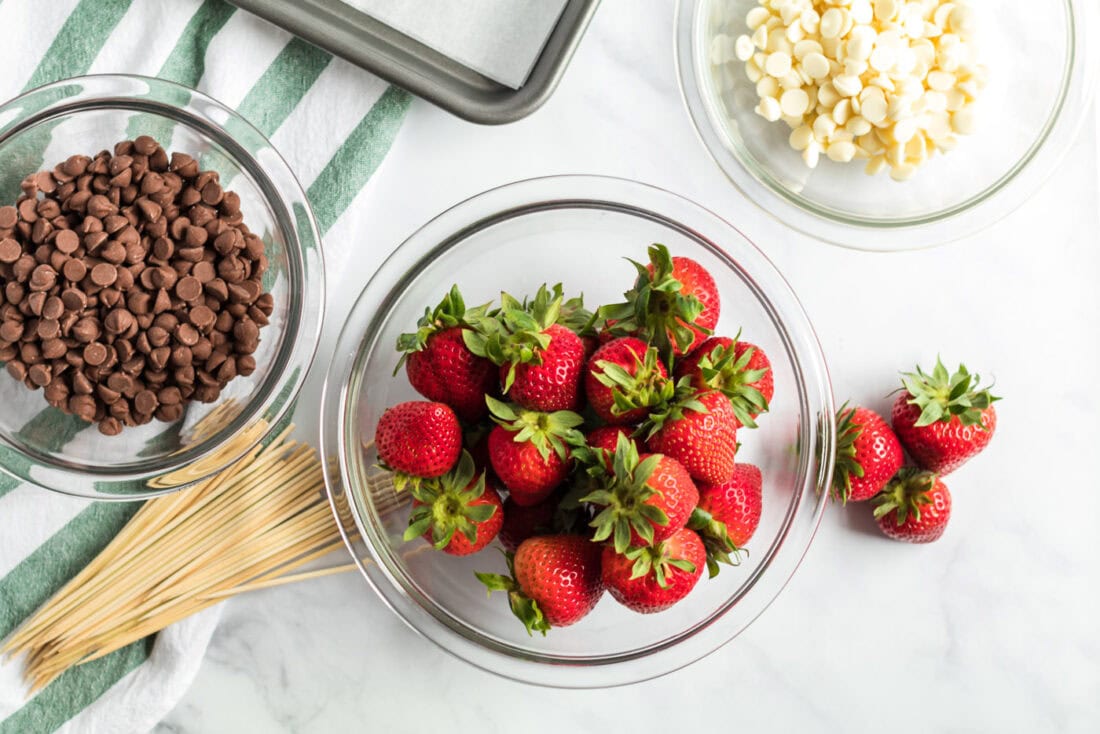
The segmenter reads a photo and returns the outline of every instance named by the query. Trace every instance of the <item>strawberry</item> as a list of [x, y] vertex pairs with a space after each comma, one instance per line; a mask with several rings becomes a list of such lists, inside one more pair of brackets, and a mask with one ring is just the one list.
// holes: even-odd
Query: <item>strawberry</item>
[[740, 425], [752, 428], [756, 427], [755, 419], [761, 412], [766, 412], [774, 393], [774, 383], [770, 362], [764, 352], [757, 346], [740, 340], [739, 336], [734, 338], [724, 337], [712, 337], [703, 342], [695, 351], [678, 363], [675, 372], [677, 380], [687, 377], [698, 390], [719, 390], [729, 398]]
[[449, 471], [458, 460], [462, 447], [461, 428], [453, 409], [441, 402], [411, 401], [396, 405], [383, 412], [376, 429], [375, 442], [380, 461], [385, 468], [395, 472], [394, 485], [400, 491], [409, 483], [416, 484], [420, 478], [432, 478], [441, 476]]
[[514, 552], [523, 541], [531, 537], [550, 534], [554, 531], [554, 519], [559, 501], [553, 496], [539, 503], [529, 506], [518, 505], [511, 496], [503, 502], [504, 521], [498, 537], [502, 545], [508, 550]]
[[517, 406], [503, 403], [490, 397], [487, 401], [494, 419], [499, 424], [489, 433], [488, 444], [490, 460], [494, 471], [509, 491], [516, 504], [527, 506], [537, 504], [550, 495], [568, 476], [570, 465], [568, 445], [583, 446], [584, 437], [576, 428], [584, 421], [579, 415], [566, 411], [544, 413], [522, 409]]
[[905, 466], [875, 500], [874, 515], [882, 532], [892, 539], [913, 543], [928, 543], [939, 539], [944, 533], [951, 514], [951, 496], [948, 489], [935, 473]]
[[677, 389], [681, 396], [660, 413], [651, 413], [647, 421], [648, 428], [647, 447], [649, 451], [666, 455], [680, 462], [695, 480], [710, 484], [720, 484], [729, 480], [733, 473], [737, 448], [737, 418], [729, 399], [719, 391], [698, 392], [689, 387], [685, 390]]
[[983, 450], [992, 439], [996, 426], [996, 414], [993, 403], [1001, 399], [992, 395], [987, 388], [979, 388], [980, 376], [969, 372], [964, 364], [951, 376], [938, 358], [932, 375], [925, 374], [918, 366], [916, 372], [902, 375], [904, 390], [894, 403], [892, 419], [893, 426], [902, 444], [921, 467], [942, 476], [954, 471]]
[[657, 454], [640, 456], [634, 442], [625, 437], [620, 437], [614, 455], [612, 472], [597, 463], [589, 469], [600, 483], [596, 489], [579, 500], [598, 508], [598, 513], [589, 525], [596, 530], [592, 540], [600, 542], [611, 538], [616, 551], [622, 553], [630, 546], [651, 545], [667, 538], [685, 526], [698, 500], [698, 490], [683, 466], [672, 458]]
[[904, 464], [904, 455], [900, 442], [888, 424], [875, 412], [862, 407], [848, 408], [846, 402], [837, 413], [837, 451], [832, 486], [832, 497], [844, 503], [850, 500], [855, 502], [868, 500], [877, 494]]
[[604, 345], [597, 350], [587, 364], [585, 374], [585, 387], [589, 405], [599, 418], [610, 424], [627, 424], [636, 423], [644, 419], [650, 409], [672, 398], [675, 388], [658, 356], [657, 351], [636, 337], [621, 337]]
[[758, 467], [745, 463], [737, 463], [732, 476], [727, 482], [716, 485], [699, 485], [700, 501], [688, 524], [702, 536], [707, 552], [707, 564], [711, 578], [718, 574], [718, 562], [735, 565], [739, 562], [738, 551], [748, 543], [758, 527], [762, 512], [762, 474]]
[[611, 546], [604, 546], [601, 561], [603, 583], [612, 597], [631, 610], [645, 614], [664, 611], [685, 598], [695, 586], [701, 576], [706, 557], [703, 541], [692, 529], [682, 528], [670, 537], [655, 546], [632, 548], [620, 554]]
[[648, 249], [650, 263], [646, 266], [631, 260], [638, 272], [634, 287], [624, 294], [625, 302], [601, 308], [599, 314], [607, 323], [608, 329], [616, 335], [634, 335], [647, 340], [656, 347], [666, 362], [671, 362], [672, 357], [690, 353], [712, 332], [720, 317], [720, 298], [712, 275], [696, 261], [685, 257], [672, 257], [665, 245], [655, 244]]
[[522, 304], [509, 294], [502, 294], [500, 315], [495, 319], [483, 321], [479, 330], [465, 332], [466, 344], [474, 354], [487, 358], [497, 365], [504, 392], [512, 400], [527, 409], [548, 412], [580, 409], [582, 401], [580, 388], [585, 359], [585, 344], [578, 335], [557, 321], [561, 314], [562, 300], [560, 293], [555, 296], [543, 285], [531, 304]]
[[631, 429], [625, 426], [617, 425], [596, 427], [586, 434], [586, 442], [589, 447], [595, 449], [601, 449], [613, 455], [621, 435], [637, 446], [631, 435]]
[[463, 556], [480, 551], [496, 537], [504, 521], [501, 497], [494, 487], [487, 485], [484, 473], [477, 474], [473, 458], [468, 452], [464, 452], [453, 470], [439, 478], [422, 482], [412, 489], [414, 500], [408, 527], [404, 535], [405, 542], [421, 535], [437, 549], [452, 555]]
[[485, 395], [497, 391], [498, 369], [488, 359], [474, 355], [466, 345], [464, 334], [486, 317], [487, 305], [468, 310], [458, 289], [455, 285], [434, 311], [428, 309], [418, 323], [418, 330], [414, 333], [401, 334], [397, 342], [397, 350], [403, 353], [397, 369], [404, 363], [410, 384], [422, 395], [432, 401], [447, 403], [464, 421], [475, 422], [486, 414]]
[[574, 535], [551, 535], [529, 538], [522, 543], [514, 554], [507, 554], [510, 575], [476, 573], [477, 578], [492, 592], [499, 590], [508, 592], [511, 610], [524, 624], [529, 634], [536, 630], [544, 634], [552, 627], [563, 627], [576, 623], [594, 608], [604, 591], [601, 579], [600, 547], [583, 537]]

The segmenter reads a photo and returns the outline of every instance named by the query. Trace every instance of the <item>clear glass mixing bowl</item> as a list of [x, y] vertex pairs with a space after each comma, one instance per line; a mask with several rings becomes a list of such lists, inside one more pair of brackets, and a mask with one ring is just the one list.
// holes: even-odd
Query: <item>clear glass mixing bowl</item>
[[[667, 673], [712, 652], [744, 629], [778, 595], [806, 552], [822, 514], [834, 443], [833, 402], [826, 366], [811, 325], [789, 286], [760, 250], [720, 217], [669, 192], [621, 179], [571, 176], [529, 180], [489, 191], [448, 210], [415, 233], [382, 265], [355, 305], [339, 339], [324, 389], [321, 433], [330, 499], [350, 550], [377, 594], [410, 626], [451, 653], [482, 668], [516, 680], [563, 687], [595, 687], [629, 683]], [[495, 298], [502, 288], [514, 294], [533, 293], [539, 284], [562, 282], [569, 293], [583, 292], [588, 304], [614, 302], [637, 275], [623, 257], [644, 258], [647, 245], [664, 242], [673, 253], [694, 257], [714, 274], [724, 305], [717, 333], [734, 334], [739, 328], [771, 356], [777, 394], [758, 430], [744, 433], [742, 460], [759, 465], [765, 478], [763, 520], [743, 564], [699, 585], [685, 601], [658, 616], [637, 616], [606, 596], [591, 615], [573, 627], [552, 630], [547, 637], [529, 637], [500, 594], [488, 599], [473, 570], [504, 571], [503, 557], [493, 550], [460, 559], [432, 551], [424, 541], [402, 542], [410, 498], [396, 496], [380, 476], [371, 442], [380, 413], [388, 406], [417, 397], [401, 372], [394, 378], [395, 340], [456, 282], [471, 305]]]
[[[172, 424], [155, 421], [108, 438], [87, 423], [47, 406], [41, 391], [30, 391], [4, 373], [0, 374], [0, 460], [0, 485], [23, 481], [68, 494], [97, 499], [137, 500], [170, 492], [218, 472], [256, 444], [236, 438], [243, 428], [262, 418], [275, 428], [289, 409], [305, 378], [318, 342], [324, 301], [324, 275], [319, 236], [307, 198], [288, 166], [263, 135], [232, 110], [202, 94], [167, 81], [143, 77], [106, 75], [69, 79], [36, 89], [0, 106], [0, 203], [14, 203], [23, 177], [79, 153], [89, 155], [141, 134], [151, 134], [169, 149], [197, 156], [203, 168], [218, 171], [225, 186], [239, 193], [246, 224], [264, 239], [270, 264], [265, 280], [276, 305], [268, 326], [262, 329], [254, 374], [232, 380], [215, 404], [190, 403], [180, 419]], [[197, 428], [198, 423], [218, 409], [213, 429], [209, 421]]]
[[999, 0], [971, 0], [978, 17], [977, 41], [981, 60], [989, 67], [989, 82], [977, 103], [978, 122], [974, 135], [962, 136], [956, 150], [933, 158], [909, 181], [897, 183], [884, 173], [867, 177], [860, 161], [842, 165], [823, 158], [817, 169], [810, 170], [788, 143], [790, 129], [783, 122], [769, 123], [753, 111], [759, 98], [740, 61], [712, 64], [711, 43], [717, 35], [739, 36], [748, 32], [745, 16], [758, 0], [679, 0], [675, 25], [675, 52], [682, 94], [696, 128], [708, 151], [732, 182], [752, 201], [790, 227], [831, 243], [867, 250], [906, 250], [938, 245], [972, 234], [1003, 218], [1026, 200], [1054, 170], [1076, 137], [1096, 86], [1099, 51], [1095, 43], [1098, 10], [1096, 0], [1050, 0], [1040, 3], [1006, 3]]

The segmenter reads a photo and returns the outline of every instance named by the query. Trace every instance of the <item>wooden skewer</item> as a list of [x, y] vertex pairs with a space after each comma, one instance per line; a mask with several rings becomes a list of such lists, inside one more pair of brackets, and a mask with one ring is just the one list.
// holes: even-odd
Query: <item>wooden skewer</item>
[[[232, 596], [352, 571], [355, 563], [305, 571], [298, 569], [344, 546], [324, 496], [324, 484], [320, 461], [314, 449], [288, 439], [290, 426], [266, 446], [253, 448], [231, 467], [176, 494], [147, 502], [101, 553], [34, 614], [0, 646], [0, 653], [26, 655], [26, 677], [33, 690], [46, 686], [69, 667], [97, 659]], [[367, 485], [376, 508], [385, 515], [406, 506], [409, 499], [396, 493], [386, 475], [375, 475]], [[225, 455], [252, 444], [268, 429], [262, 422], [246, 429], [224, 449]], [[196, 433], [219, 430], [231, 414], [218, 409], [209, 415], [210, 426], [196, 425]]]

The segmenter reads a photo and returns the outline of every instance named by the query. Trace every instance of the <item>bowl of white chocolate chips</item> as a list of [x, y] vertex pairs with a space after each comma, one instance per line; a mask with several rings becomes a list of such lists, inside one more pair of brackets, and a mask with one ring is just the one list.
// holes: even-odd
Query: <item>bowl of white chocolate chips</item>
[[1092, 0], [1058, 0], [1008, 7], [997, 0], [679, 0], [675, 49], [684, 99], [703, 143], [734, 184], [765, 210], [792, 227], [825, 241], [861, 249], [900, 250], [933, 246], [977, 232], [1019, 206], [1054, 170], [1081, 127], [1096, 82], [1097, 52], [1083, 42], [1096, 27], [1097, 6]]

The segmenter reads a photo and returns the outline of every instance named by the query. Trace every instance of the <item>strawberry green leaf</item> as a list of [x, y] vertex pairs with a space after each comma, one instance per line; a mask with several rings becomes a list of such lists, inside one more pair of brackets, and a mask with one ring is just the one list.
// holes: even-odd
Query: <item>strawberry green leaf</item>
[[696, 569], [695, 565], [686, 559], [671, 557], [668, 542], [663, 542], [655, 545], [632, 547], [619, 553], [634, 562], [630, 578], [632, 580], [652, 575], [661, 588], [667, 588], [670, 584], [669, 575], [672, 568], [690, 573], [694, 573]]
[[418, 320], [416, 332], [402, 334], [398, 337], [396, 347], [402, 355], [394, 370], [394, 375], [401, 368], [410, 353], [424, 350], [431, 336], [440, 331], [458, 326], [464, 327], [463, 336], [465, 342], [480, 328], [484, 328], [491, 319], [488, 315], [489, 303], [468, 309], [457, 285], [453, 285], [447, 294], [434, 309], [425, 309], [424, 315]]
[[639, 427], [638, 432], [644, 435], [647, 439], [652, 437], [656, 434], [667, 424], [683, 419], [687, 411], [705, 414], [711, 411], [699, 400], [700, 390], [693, 385], [690, 376], [685, 376], [676, 383], [675, 390], [671, 399], [663, 402], [648, 414], [646, 418]]
[[447, 547], [456, 532], [462, 532], [472, 544], [476, 542], [478, 525], [490, 519], [497, 510], [496, 506], [488, 504], [472, 504], [488, 491], [496, 491], [487, 488], [484, 474], [477, 476], [475, 464], [472, 457], [467, 451], [463, 451], [455, 467], [449, 472], [441, 477], [423, 480], [411, 490], [414, 497], [420, 504], [413, 507], [403, 539], [409, 541], [421, 536], [430, 530], [433, 544], [438, 550]]
[[696, 297], [682, 294], [683, 284], [672, 276], [674, 267], [671, 255], [666, 246], [656, 243], [647, 249], [653, 273], [640, 263], [629, 259], [638, 272], [634, 287], [624, 294], [624, 302], [603, 307], [597, 312], [602, 319], [616, 322], [610, 330], [613, 335], [636, 335], [654, 345], [669, 365], [673, 357], [673, 341], [681, 352], [686, 352], [697, 336], [688, 325], [694, 325], [701, 333], [709, 334], [711, 330], [702, 328], [695, 323], [704, 309], [703, 305]]
[[863, 434], [863, 427], [854, 423], [852, 419], [856, 410], [849, 407], [846, 401], [837, 412], [837, 446], [834, 472], [831, 485], [831, 492], [833, 499], [846, 504], [851, 492], [851, 482], [853, 477], [860, 478], [864, 477], [864, 469], [856, 459], [856, 443]]
[[720, 570], [720, 564], [736, 566], [741, 562], [740, 553], [748, 551], [737, 547], [729, 536], [726, 524], [717, 520], [709, 513], [701, 508], [696, 507], [689, 519], [688, 527], [696, 531], [703, 541], [706, 554], [708, 573], [710, 578], [717, 576]]
[[896, 509], [897, 526], [903, 525], [910, 516], [918, 522], [921, 517], [921, 507], [932, 503], [929, 494], [935, 486], [937, 475], [932, 472], [921, 470], [914, 467], [903, 467], [887, 485], [879, 495], [874, 498], [874, 518], [880, 519]]
[[486, 396], [492, 419], [513, 434], [512, 440], [518, 443], [529, 442], [535, 446], [544, 461], [548, 459], [551, 451], [557, 454], [560, 459], [565, 460], [569, 453], [569, 446], [583, 447], [585, 443], [584, 435], [576, 428], [584, 423], [583, 417], [571, 411], [558, 411], [550, 413], [529, 410]]
[[475, 572], [475, 576], [486, 586], [490, 597], [494, 591], [504, 591], [508, 593], [509, 605], [512, 612], [524, 625], [529, 635], [533, 635], [533, 631], [538, 631], [544, 636], [551, 626], [536, 601], [526, 595], [514, 577], [514, 553], [504, 553], [508, 565], [509, 575], [494, 574]]
[[411, 523], [405, 531], [402, 539], [407, 542], [423, 535], [430, 529], [432, 520], [431, 515], [426, 513]]
[[624, 552], [630, 544], [632, 530], [648, 544], [653, 542], [655, 525], [667, 525], [669, 520], [665, 513], [646, 504], [646, 500], [659, 493], [647, 483], [663, 457], [656, 455], [650, 456], [641, 462], [635, 443], [620, 435], [616, 448], [612, 473], [593, 476], [593, 480], [606, 483], [580, 499], [581, 503], [600, 508], [589, 526], [595, 529], [594, 540], [600, 542], [612, 538], [616, 552]]
[[938, 357], [936, 364], [930, 376], [917, 366], [915, 372], [902, 374], [902, 384], [909, 397], [908, 402], [920, 408], [921, 412], [915, 426], [922, 427], [938, 422], [948, 422], [957, 417], [963, 426], [978, 426], [985, 429], [982, 419], [982, 412], [1000, 399], [992, 394], [989, 387], [982, 388], [980, 375], [969, 372], [964, 364], [951, 375]]
[[758, 427], [753, 416], [767, 411], [769, 407], [767, 399], [754, 385], [767, 374], [768, 368], [749, 370], [748, 366], [755, 353], [755, 348], [748, 348], [739, 357], [735, 351], [741, 335], [739, 331], [730, 345], [716, 344], [698, 363], [700, 374], [704, 383], [709, 387], [723, 392], [730, 400], [736, 416], [743, 425], [749, 428]]

